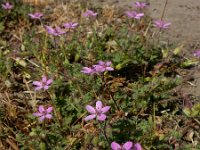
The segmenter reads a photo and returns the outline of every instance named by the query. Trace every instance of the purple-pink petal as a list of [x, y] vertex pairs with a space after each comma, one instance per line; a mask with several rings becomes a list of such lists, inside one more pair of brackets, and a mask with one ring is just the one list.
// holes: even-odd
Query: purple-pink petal
[[193, 51], [193, 56], [198, 57], [200, 57], [200, 49], [196, 50], [194, 53]]
[[46, 118], [51, 119], [52, 117], [52, 115], [50, 114], [46, 114], [45, 116]]
[[108, 110], [109, 112], [110, 106], [106, 106], [102, 108], [101, 111], [102, 113], [106, 113]]
[[97, 119], [100, 121], [104, 121], [106, 119], [106, 115], [104, 114], [99, 114], [98, 116], [97, 114]]
[[46, 84], [49, 85], [54, 81], [52, 79], [48, 79], [50, 80], [47, 80]]
[[44, 90], [50, 89], [49, 88], [49, 86], [47, 85], [45, 85], [43, 86]]
[[139, 13], [135, 16], [140, 17], [144, 16], [144, 13]]
[[168, 28], [171, 24], [172, 23], [167, 23], [163, 25], [163, 28]]
[[112, 142], [111, 145], [112, 150], [121, 150], [121, 146], [117, 143], [116, 142]]
[[139, 19], [144, 16], [144, 13], [138, 13], [140, 14], [135, 14], [137, 15], [134, 17], [132, 18]]
[[79, 24], [77, 23], [73, 23], [72, 26], [75, 27]]
[[59, 35], [67, 33], [59, 27], [56, 27], [55, 30], [55, 35]]
[[111, 61], [107, 61], [106, 64], [106, 66], [109, 66], [113, 63]]
[[101, 59], [99, 62], [98, 60], [98, 65], [102, 65], [100, 66], [105, 65], [105, 61], [104, 63]]
[[38, 91], [42, 89], [44, 87], [41, 86], [39, 86], [35, 88], [35, 91]]
[[127, 142], [123, 145], [123, 148], [126, 150], [131, 150], [131, 149], [133, 145], [133, 143], [129, 141]]
[[43, 115], [42, 113], [36, 112], [37, 113], [33, 113], [33, 115], [39, 117]]
[[38, 86], [42, 86], [42, 83], [38, 81], [33, 81], [33, 85]]
[[42, 81], [44, 84], [47, 80], [46, 76], [42, 76]]
[[136, 143], [134, 146], [134, 150], [142, 150], [142, 147], [140, 143]]
[[32, 18], [35, 16], [32, 14], [27, 14]]
[[46, 112], [45, 111], [44, 106], [42, 105], [40, 105], [38, 109], [40, 113]]
[[95, 13], [91, 10], [87, 10], [83, 15], [83, 16], [88, 17], [93, 17], [97, 16], [97, 13]]
[[172, 24], [170, 23], [165, 23], [164, 21], [160, 20], [155, 20], [154, 22], [154, 26], [160, 28], [161, 29], [165, 29], [170, 28], [168, 27]]
[[108, 71], [112, 71], [115, 70], [111, 67], [106, 67], [106, 70]]
[[91, 114], [93, 115], [89, 115], [83, 119], [86, 121], [91, 120], [95, 118], [96, 116], [96, 114]]
[[140, 19], [140, 18], [144, 16], [144, 13], [138, 13], [135, 11], [126, 11], [126, 15], [130, 18]]
[[64, 27], [70, 29], [70, 28], [73, 29], [78, 25], [78, 23], [74, 23], [71, 22], [63, 24]]
[[80, 71], [83, 73], [88, 74], [93, 74], [94, 72], [95, 71], [91, 68], [87, 67], [82, 67], [84, 68]]
[[97, 101], [96, 104], [96, 108], [97, 110], [101, 110], [103, 105], [101, 101]]
[[27, 14], [33, 19], [40, 19], [43, 15], [43, 14], [39, 12], [36, 12], [32, 14]]
[[44, 115], [38, 118], [40, 119], [38, 120], [42, 121], [46, 118], [45, 117]]
[[88, 106], [87, 104], [86, 109], [89, 113], [94, 114], [96, 113], [95, 108], [89, 105]]
[[143, 2], [135, 2], [135, 7], [142, 9], [143, 8], [147, 7], [147, 3]]
[[54, 34], [55, 32], [55, 30], [50, 26], [45, 25], [45, 27], [46, 31], [50, 34]]
[[105, 71], [105, 67], [104, 67], [100, 65], [93, 65], [94, 69], [97, 73], [101, 73]]
[[53, 109], [53, 107], [48, 107], [46, 110], [47, 113], [51, 113]]

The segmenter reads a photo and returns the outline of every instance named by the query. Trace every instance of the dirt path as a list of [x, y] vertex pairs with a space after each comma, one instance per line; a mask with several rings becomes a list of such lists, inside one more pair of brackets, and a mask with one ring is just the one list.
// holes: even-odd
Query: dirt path
[[[200, 49], [200, 0], [168, 0], [168, 1], [163, 19], [167, 22], [171, 22], [172, 24], [170, 28], [164, 35], [164, 39], [170, 42], [171, 43], [176, 43], [179, 45], [184, 44], [184, 52], [186, 56], [190, 56], [195, 49]], [[194, 95], [200, 97], [200, 72], [198, 68], [191, 69], [192, 75], [195, 80], [192, 82], [195, 86], [188, 85], [186, 84], [183, 89], [183, 92]], [[166, 0], [146, 0], [150, 3], [150, 8], [149, 6], [148, 10], [153, 18], [157, 19], [161, 18], [162, 13], [165, 5]], [[93, 0], [96, 4], [100, 3], [104, 5], [114, 5], [118, 7], [120, 7], [124, 9], [128, 8], [135, 2], [140, 0]]]

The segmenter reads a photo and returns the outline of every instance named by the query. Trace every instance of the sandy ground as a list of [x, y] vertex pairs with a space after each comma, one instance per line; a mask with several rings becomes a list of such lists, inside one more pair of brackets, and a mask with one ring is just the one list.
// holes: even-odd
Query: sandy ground
[[[171, 42], [169, 43], [174, 43], [178, 45], [184, 44], [184, 52], [188, 58], [189, 57], [190, 57], [192, 53], [195, 49], [200, 49], [200, 0], [168, 0], [163, 20], [167, 22], [171, 22], [172, 24], [170, 28], [164, 35], [164, 40]], [[195, 79], [192, 83], [196, 86], [192, 86], [188, 84], [184, 85], [183, 92], [194, 95], [200, 97], [200, 72], [198, 68], [195, 68], [191, 70], [191, 74]], [[165, 4], [166, 0], [147, 0], [150, 4], [148, 11], [153, 18], [157, 19], [161, 18], [162, 14]], [[124, 9], [128, 8], [135, 2], [139, 0], [90, 0], [92, 1], [96, 4], [109, 5], [114, 5], [118, 7], [120, 7]]]

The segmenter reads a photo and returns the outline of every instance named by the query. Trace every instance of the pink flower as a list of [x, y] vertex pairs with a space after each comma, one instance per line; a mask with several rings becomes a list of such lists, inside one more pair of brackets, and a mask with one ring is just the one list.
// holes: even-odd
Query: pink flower
[[109, 66], [113, 63], [110, 61], [104, 62], [100, 60], [97, 65], [93, 65], [94, 69], [96, 73], [101, 73], [107, 71], [112, 71], [115, 70], [111, 67]]
[[83, 16], [88, 17], [96, 17], [97, 16], [97, 12], [96, 14], [95, 12], [91, 10], [87, 10], [84, 14], [83, 12]]
[[165, 29], [170, 28], [168, 27], [172, 24], [168, 22], [169, 23], [165, 23], [165, 22], [161, 20], [158, 20], [154, 21], [154, 26], [160, 29]]
[[87, 111], [92, 115], [87, 116], [84, 120], [86, 121], [91, 120], [95, 118], [96, 118], [100, 121], [104, 121], [106, 119], [106, 115], [103, 113], [106, 113], [108, 110], [109, 112], [110, 106], [107, 106], [103, 107], [103, 105], [101, 101], [97, 101], [96, 104], [96, 108], [93, 107], [89, 105], [86, 106]]
[[134, 18], [139, 20], [139, 18], [140, 20], [142, 16], [143, 18], [144, 14], [145, 13], [138, 13], [135, 11], [127, 11], [126, 14], [129, 18]]
[[35, 115], [33, 116], [39, 117], [39, 121], [43, 121], [45, 118], [50, 119], [52, 118], [52, 115], [50, 113], [52, 112], [53, 108], [54, 107], [48, 107], [46, 110], [43, 105], [40, 105], [38, 108], [38, 112], [32, 114]]
[[135, 145], [134, 143], [134, 150], [142, 150], [142, 147], [140, 143], [136, 143]]
[[43, 76], [41, 81], [34, 81], [33, 84], [34, 85], [36, 86], [35, 90], [37, 91], [42, 89], [47, 90], [52, 82], [54, 80], [50, 79], [48, 79], [48, 81], [46, 76]]
[[135, 2], [134, 5], [136, 8], [142, 9], [147, 7], [148, 6], [147, 3], [143, 2]]
[[133, 145], [133, 143], [129, 141], [125, 143], [126, 144], [121, 145], [115, 142], [112, 142], [111, 145], [112, 150], [131, 150], [131, 149]]
[[67, 29], [75, 29], [78, 25], [78, 23], [68, 22], [70, 23], [66, 23], [62, 25]]
[[7, 10], [11, 10], [13, 7], [13, 5], [8, 2], [4, 3], [6, 4], [2, 4], [3, 9]]
[[200, 57], [200, 49], [196, 50], [193, 54], [193, 56], [198, 57]]
[[45, 28], [48, 33], [55, 36], [59, 36], [66, 33], [65, 31], [64, 31], [59, 27], [52, 28], [52, 27], [45, 25]]
[[31, 14], [27, 14], [33, 19], [40, 19], [43, 15], [43, 14], [39, 12], [36, 12], [32, 14], [30, 13]]

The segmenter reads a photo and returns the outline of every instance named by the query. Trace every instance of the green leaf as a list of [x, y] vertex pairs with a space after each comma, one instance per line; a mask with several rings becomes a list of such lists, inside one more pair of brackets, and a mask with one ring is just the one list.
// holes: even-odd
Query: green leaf
[[3, 22], [0, 22], [0, 32], [2, 32], [3, 31], [5, 27]]
[[46, 150], [46, 144], [43, 142], [42, 142], [39, 144], [40, 150]]
[[162, 56], [163, 58], [167, 58], [168, 56], [168, 54], [169, 50], [167, 49], [162, 49]]
[[191, 110], [189, 108], [185, 107], [183, 110], [183, 111], [187, 116], [191, 116]]
[[181, 65], [182, 67], [186, 68], [187, 67], [191, 67], [196, 65], [200, 62], [197, 60], [188, 59], [184, 61]]
[[178, 55], [181, 51], [183, 47], [183, 45], [180, 46], [174, 49], [173, 53], [174, 55]]

